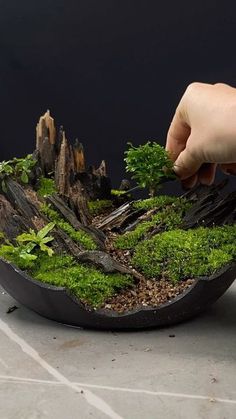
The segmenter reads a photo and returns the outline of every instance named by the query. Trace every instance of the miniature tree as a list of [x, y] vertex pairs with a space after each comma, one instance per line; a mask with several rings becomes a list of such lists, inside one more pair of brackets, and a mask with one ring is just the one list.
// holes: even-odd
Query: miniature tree
[[130, 143], [127, 144], [131, 147], [125, 152], [126, 157], [124, 159], [126, 163], [126, 171], [132, 173], [132, 179], [136, 180], [139, 186], [143, 188], [147, 187], [149, 190], [149, 195], [152, 197], [156, 195], [158, 187], [161, 182], [167, 178], [174, 179], [175, 175], [173, 171], [173, 162], [170, 158], [169, 153], [160, 145], [155, 142], [148, 141], [146, 144], [135, 147]]

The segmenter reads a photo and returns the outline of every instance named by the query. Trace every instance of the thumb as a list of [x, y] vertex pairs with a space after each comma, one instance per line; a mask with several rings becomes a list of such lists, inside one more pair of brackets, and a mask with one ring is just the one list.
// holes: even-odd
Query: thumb
[[175, 160], [174, 169], [175, 173], [179, 176], [181, 180], [187, 179], [197, 173], [203, 162], [196, 156], [196, 158], [193, 153], [190, 153], [188, 148], [185, 148], [179, 155], [176, 161]]

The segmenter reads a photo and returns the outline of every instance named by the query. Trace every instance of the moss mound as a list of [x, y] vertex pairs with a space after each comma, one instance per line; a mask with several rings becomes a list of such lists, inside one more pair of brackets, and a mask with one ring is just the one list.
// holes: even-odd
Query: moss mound
[[102, 214], [105, 210], [110, 209], [112, 209], [113, 203], [111, 200], [96, 200], [92, 201], [88, 201], [88, 204], [89, 210], [92, 216], [94, 216]]
[[50, 258], [44, 255], [41, 255], [34, 266], [29, 272], [32, 277], [45, 283], [65, 287], [74, 295], [78, 297], [81, 301], [90, 305], [95, 308], [98, 308], [107, 298], [111, 296], [120, 289], [130, 285], [134, 282], [132, 276], [117, 273], [105, 274], [97, 269], [82, 264], [78, 264], [71, 256], [64, 256], [54, 255]]
[[39, 179], [39, 183], [37, 192], [40, 197], [46, 197], [52, 195], [57, 192], [54, 180], [49, 178], [42, 177]]
[[192, 230], [183, 230], [179, 229], [162, 233], [155, 236], [151, 239], [138, 244], [132, 259], [134, 266], [139, 269], [148, 277], [156, 277], [161, 276], [176, 281], [188, 278], [194, 278], [199, 276], [210, 275], [233, 260], [236, 256], [236, 226], [222, 226], [224, 227], [206, 228], [202, 227]]

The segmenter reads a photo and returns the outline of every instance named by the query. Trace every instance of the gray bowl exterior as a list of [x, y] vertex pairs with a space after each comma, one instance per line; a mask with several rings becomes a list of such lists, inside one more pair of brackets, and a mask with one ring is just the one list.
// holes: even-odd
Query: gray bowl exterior
[[47, 318], [70, 326], [87, 328], [115, 330], [120, 329], [137, 329], [168, 326], [188, 319], [204, 311], [220, 297], [223, 295], [233, 282], [236, 276], [236, 264], [234, 263], [225, 267], [214, 275], [208, 277], [196, 279], [191, 287], [172, 300], [155, 308], [151, 307], [141, 308], [133, 310], [124, 314], [119, 314], [106, 310], [87, 310], [80, 301], [74, 297], [64, 288], [45, 284], [33, 279], [13, 265], [1, 259], [0, 260], [0, 283], [7, 292], [17, 301], [41, 315]]

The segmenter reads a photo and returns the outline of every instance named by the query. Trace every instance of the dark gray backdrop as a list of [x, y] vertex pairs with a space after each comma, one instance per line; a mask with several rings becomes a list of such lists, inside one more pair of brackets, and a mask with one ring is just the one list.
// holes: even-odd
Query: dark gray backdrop
[[33, 150], [35, 130], [37, 117], [49, 107], [58, 124], [63, 124], [70, 139], [77, 137], [84, 143], [88, 162], [97, 164], [103, 157], [107, 160], [113, 181], [116, 185], [124, 173], [122, 159], [126, 141], [131, 138], [136, 145], [151, 138], [164, 143], [168, 125], [180, 97], [188, 83], [195, 80], [209, 82], [223, 81], [236, 85], [236, 56], [235, 51], [236, 29], [236, 1], [223, 2], [210, 0], [193, 2], [187, 1], [170, 1], [160, 2], [156, 0], [40, 0], [0, 0], [0, 118], [1, 134], [0, 151], [1, 159], [22, 155]]

